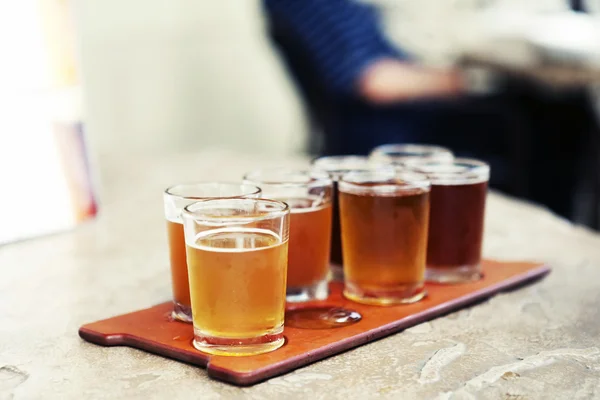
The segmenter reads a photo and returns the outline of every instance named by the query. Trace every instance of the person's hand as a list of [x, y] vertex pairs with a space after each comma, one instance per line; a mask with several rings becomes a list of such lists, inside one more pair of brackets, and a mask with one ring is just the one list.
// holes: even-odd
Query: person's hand
[[359, 94], [368, 101], [378, 104], [388, 104], [405, 101], [453, 96], [461, 94], [464, 90], [464, 84], [459, 73], [455, 71], [431, 69], [392, 59], [383, 59], [375, 62], [364, 70], [359, 83]]

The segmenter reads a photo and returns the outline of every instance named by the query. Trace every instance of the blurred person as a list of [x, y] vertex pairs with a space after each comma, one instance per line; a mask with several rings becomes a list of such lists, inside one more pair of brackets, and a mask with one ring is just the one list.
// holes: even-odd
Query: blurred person
[[422, 130], [417, 128], [419, 117], [412, 112], [417, 108], [408, 102], [454, 96], [462, 92], [462, 82], [459, 73], [450, 69], [439, 69], [422, 67], [410, 62], [409, 56], [400, 49], [392, 45], [383, 34], [376, 11], [373, 7], [350, 0], [302, 0], [266, 0], [265, 4], [270, 16], [274, 34], [309, 101], [324, 134], [323, 153], [331, 154], [365, 153], [376, 145], [387, 142], [409, 142], [422, 141]]
[[[433, 143], [452, 148], [457, 155], [484, 159], [492, 165], [492, 187], [546, 204], [561, 215], [569, 215], [583, 139], [579, 133], [588, 131], [589, 111], [581, 105], [580, 94], [570, 94], [565, 98], [538, 98], [526, 82], [509, 82], [502, 91], [493, 95], [468, 96], [467, 83], [461, 71], [451, 68], [457, 57], [455, 45], [473, 33], [460, 25], [462, 16], [497, 3], [511, 3], [507, 0], [480, 2], [467, 0], [455, 2], [445, 1], [327, 0], [263, 0], [271, 25], [271, 32], [309, 105], [314, 124], [312, 151], [321, 154], [366, 154], [375, 146], [387, 143]], [[525, 4], [512, 2], [510, 6], [547, 11], [568, 9], [569, 4], [561, 0], [541, 0]], [[568, 127], [570, 135], [564, 135], [564, 127]]]

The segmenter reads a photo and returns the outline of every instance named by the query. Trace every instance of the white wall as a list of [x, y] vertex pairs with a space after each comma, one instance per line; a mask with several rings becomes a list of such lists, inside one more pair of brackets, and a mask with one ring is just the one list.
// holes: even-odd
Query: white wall
[[101, 153], [187, 151], [213, 146], [222, 146], [249, 151], [271, 151], [293, 152], [301, 149], [304, 144], [307, 126], [302, 106], [295, 89], [277, 55], [269, 44], [258, 0], [79, 0], [75, 4], [82, 60], [89, 136], [95, 150]]

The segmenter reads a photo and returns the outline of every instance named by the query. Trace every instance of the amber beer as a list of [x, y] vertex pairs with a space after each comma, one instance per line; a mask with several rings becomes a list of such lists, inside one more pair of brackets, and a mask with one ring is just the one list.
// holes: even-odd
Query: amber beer
[[226, 339], [251, 338], [260, 336], [267, 332], [271, 335], [281, 334], [283, 330], [285, 303], [287, 251], [288, 243], [282, 243], [278, 237], [268, 231], [247, 229], [233, 229], [199, 236], [194, 243], [187, 246], [187, 258], [189, 265], [190, 287], [194, 324], [200, 328], [196, 332], [196, 336], [221, 338], [220, 343], [227, 343]]
[[191, 305], [186, 258], [186, 251], [183, 225], [181, 222], [167, 221], [167, 228], [169, 247], [169, 253], [171, 269], [173, 301], [190, 309]]
[[351, 171], [358, 171], [382, 169], [390, 169], [391, 167], [385, 163], [371, 161], [366, 156], [350, 155], [345, 156], [329, 156], [317, 158], [313, 162], [313, 169], [328, 173], [333, 182], [332, 191], [332, 223], [330, 245], [330, 261], [334, 280], [343, 280], [343, 271], [342, 267], [343, 263], [339, 206], [338, 182], [343, 175]]
[[171, 278], [173, 297], [173, 318], [185, 322], [192, 322], [192, 317], [186, 257], [186, 251], [181, 213], [184, 207], [195, 201], [202, 199], [213, 198], [258, 197], [261, 190], [255, 186], [232, 183], [207, 182], [205, 183], [183, 184], [172, 186], [166, 189], [163, 196], [168, 238]]
[[424, 284], [428, 224], [429, 220], [429, 182], [422, 176], [408, 173], [362, 172], [347, 174], [340, 183], [340, 203], [345, 285], [344, 293], [349, 299], [363, 303], [379, 305], [416, 302], [425, 295]]
[[328, 295], [328, 281], [332, 209], [331, 205], [332, 191], [332, 181], [326, 172], [273, 169], [264, 169], [250, 172], [244, 176], [244, 182], [258, 186], [262, 189], [263, 197], [279, 200], [287, 203], [290, 207], [291, 214], [289, 248], [287, 288], [287, 302], [301, 302], [313, 300], [325, 300]]
[[329, 268], [330, 237], [332, 208], [330, 202], [313, 208], [314, 199], [307, 198], [305, 199], [284, 199], [291, 209], [287, 286], [293, 288], [309, 287], [326, 281]]
[[286, 281], [289, 229], [289, 206], [283, 202], [265, 199], [214, 199], [196, 202], [184, 208], [183, 215], [194, 331], [193, 345], [199, 350], [210, 354], [239, 356], [258, 354], [274, 350], [282, 346], [284, 342], [283, 331], [286, 295]]

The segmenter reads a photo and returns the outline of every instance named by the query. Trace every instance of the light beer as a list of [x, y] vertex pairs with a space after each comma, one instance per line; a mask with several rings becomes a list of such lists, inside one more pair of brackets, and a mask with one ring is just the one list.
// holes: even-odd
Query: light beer
[[195, 334], [203, 338], [240, 339], [254, 338], [266, 334], [273, 335], [282, 334], [285, 308], [287, 250], [288, 244], [283, 242], [271, 232], [265, 230], [241, 229], [228, 230], [224, 228], [218, 232], [212, 232], [205, 236], [199, 235], [194, 245], [187, 245], [187, 259], [189, 266], [190, 288], [194, 326], [197, 327]]
[[267, 199], [238, 199], [201, 200], [185, 207], [183, 211], [184, 228], [194, 331], [193, 345], [197, 349], [209, 354], [235, 356], [255, 355], [275, 350], [284, 345], [283, 329], [286, 298], [286, 284], [290, 217], [289, 206], [283, 202]]

